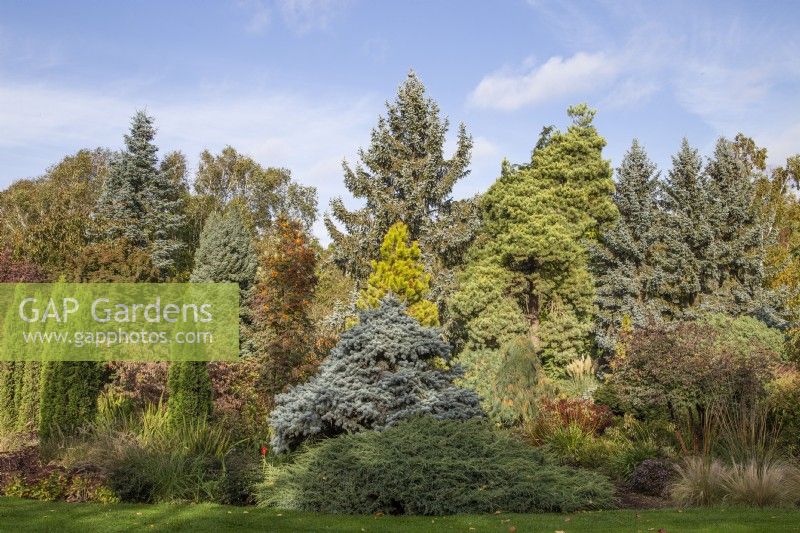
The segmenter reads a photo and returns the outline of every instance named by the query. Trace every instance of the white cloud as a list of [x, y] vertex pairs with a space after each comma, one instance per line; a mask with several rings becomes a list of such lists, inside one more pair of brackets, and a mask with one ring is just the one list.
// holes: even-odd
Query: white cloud
[[684, 74], [674, 79], [676, 97], [687, 110], [700, 116], [719, 129], [723, 130], [741, 121], [742, 117], [764, 104], [775, 81], [773, 75], [759, 68], [737, 68], [716, 64], [690, 65], [684, 67]]
[[514, 110], [526, 106], [539, 104], [562, 97], [586, 92], [595, 89], [612, 80], [620, 69], [615, 58], [603, 52], [591, 53], [579, 52], [566, 59], [556, 55], [529, 72], [520, 73], [498, 72], [484, 77], [472, 93], [470, 99], [472, 104], [480, 107], [507, 110]]
[[634, 107], [645, 102], [660, 89], [659, 84], [652, 80], [636, 76], [627, 78], [614, 85], [607, 96], [603, 99], [599, 105], [600, 108], [619, 108]]
[[472, 151], [473, 159], [485, 159], [489, 158], [496, 159], [500, 152], [500, 148], [492, 141], [484, 137], [478, 136], [473, 139], [473, 149]]
[[262, 33], [273, 21], [273, 11], [277, 11], [281, 21], [293, 32], [300, 35], [315, 31], [327, 30], [335, 19], [350, 2], [346, 0], [274, 0], [273, 10], [264, 0], [237, 0], [237, 6], [249, 16], [244, 29], [250, 33]]
[[[289, 168], [298, 182], [318, 187], [320, 211], [326, 210], [331, 196], [348, 195], [343, 183], [341, 164], [342, 158], [355, 159], [357, 149], [368, 142], [370, 129], [383, 105], [377, 97], [351, 97], [307, 98], [301, 95], [272, 93], [243, 95], [232, 88], [222, 93], [199, 94], [190, 99], [170, 100], [107, 95], [99, 91], [56, 89], [41, 85], [13, 85], [0, 83], [0, 114], [3, 118], [0, 136], [0, 160], [4, 161], [0, 182], [7, 185], [13, 179], [41, 174], [47, 164], [55, 163], [59, 157], [83, 148], [101, 146], [120, 149], [131, 115], [144, 106], [155, 117], [158, 130], [156, 142], [162, 155], [167, 151], [179, 149], [188, 156], [191, 168], [195, 168], [198, 154], [205, 148], [219, 152], [227, 143], [266, 165]], [[316, 234], [327, 243], [327, 237], [321, 225], [316, 225]]]

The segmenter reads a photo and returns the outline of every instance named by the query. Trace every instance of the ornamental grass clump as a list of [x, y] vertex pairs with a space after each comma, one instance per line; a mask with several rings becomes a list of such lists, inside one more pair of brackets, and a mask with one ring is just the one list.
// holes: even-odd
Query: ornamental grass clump
[[715, 406], [710, 409], [703, 437], [703, 454], [686, 458], [677, 468], [677, 478], [672, 488], [672, 496], [678, 503], [686, 505], [712, 505], [724, 502], [761, 507], [791, 505], [800, 502], [800, 467], [782, 454], [776, 443], [780, 442], [780, 429], [770, 423], [769, 411], [765, 405], [757, 403], [723, 407]]

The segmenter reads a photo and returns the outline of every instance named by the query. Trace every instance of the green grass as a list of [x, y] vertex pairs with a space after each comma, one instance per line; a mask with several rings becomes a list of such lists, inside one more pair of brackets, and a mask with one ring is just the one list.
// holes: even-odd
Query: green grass
[[0, 498], [0, 532], [37, 532], [49, 531], [90, 533], [98, 530], [106, 533], [127, 531], [189, 531], [193, 533], [227, 531], [307, 532], [315, 531], [368, 532], [490, 531], [501, 532], [531, 532], [643, 532], [664, 530], [668, 533], [685, 532], [711, 532], [800, 531], [800, 509], [719, 508], [675, 510], [629, 510], [582, 512], [562, 515], [556, 514], [518, 515], [514, 514], [466, 515], [436, 518], [425, 517], [349, 516], [275, 511], [268, 509], [201, 504], [138, 505], [132, 504], [103, 505], [97, 504], [74, 504], [5, 498]]

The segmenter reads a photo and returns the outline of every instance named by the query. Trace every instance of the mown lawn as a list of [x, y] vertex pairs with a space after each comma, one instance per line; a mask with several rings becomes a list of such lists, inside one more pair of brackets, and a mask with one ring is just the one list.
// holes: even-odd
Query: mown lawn
[[486, 515], [469, 515], [435, 518], [425, 517], [347, 516], [286, 512], [264, 509], [235, 507], [207, 504], [139, 505], [125, 504], [111, 505], [54, 503], [0, 497], [0, 532], [74, 532], [189, 531], [193, 532], [248, 531], [295, 532], [328, 531], [351, 532], [421, 532], [442, 531], [551, 532], [562, 531], [566, 533], [593, 532], [642, 532], [662, 530], [668, 532], [763, 532], [800, 531], [800, 510], [728, 508], [642, 511], [632, 510], [585, 512], [566, 515], [550, 514], [522, 515], [508, 514]]

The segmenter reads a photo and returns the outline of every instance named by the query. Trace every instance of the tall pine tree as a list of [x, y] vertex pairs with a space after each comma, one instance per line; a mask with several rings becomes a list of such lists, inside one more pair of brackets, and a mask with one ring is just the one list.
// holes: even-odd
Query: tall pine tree
[[699, 295], [708, 290], [707, 275], [709, 267], [706, 251], [713, 239], [713, 229], [707, 217], [711, 202], [702, 169], [702, 161], [697, 150], [691, 147], [685, 137], [678, 152], [672, 159], [672, 167], [664, 184], [662, 205], [665, 219], [662, 241], [656, 261], [658, 270], [657, 275], [659, 291], [671, 305], [670, 316], [680, 317], [684, 309], [697, 305]]
[[453, 187], [457, 181], [467, 176], [473, 142], [463, 124], [459, 126], [455, 153], [448, 160], [444, 155], [444, 145], [449, 123], [441, 118], [438, 105], [426, 95], [425, 87], [412, 71], [400, 87], [395, 101], [387, 104], [387, 115], [379, 118], [377, 127], [372, 131], [370, 147], [359, 151], [361, 162], [353, 168], [344, 162], [345, 184], [355, 198], [362, 199], [367, 203], [363, 208], [353, 211], [347, 209], [340, 197], [331, 202], [332, 217], [326, 217], [325, 222], [334, 244], [335, 261], [358, 282], [363, 282], [370, 273], [370, 261], [378, 258], [383, 237], [394, 223], [401, 221], [407, 225], [411, 240], [419, 240], [430, 270], [434, 275], [434, 290], [438, 295], [445, 291], [451, 268], [458, 263], [474, 234], [477, 224], [475, 205], [470, 201], [454, 201], [451, 196]]
[[658, 296], [655, 292], [653, 254], [662, 234], [661, 217], [658, 207], [659, 176], [655, 165], [651, 162], [642, 146], [635, 139], [625, 155], [617, 172], [618, 177], [613, 198], [620, 215], [616, 223], [601, 235], [598, 245], [592, 248], [593, 269], [595, 276], [598, 309], [596, 332], [596, 340], [600, 349], [608, 355], [612, 355], [616, 347], [618, 333], [623, 326], [642, 327], [652, 320], [658, 320], [662, 314]]
[[767, 245], [771, 238], [769, 224], [757, 203], [755, 166], [752, 151], [742, 150], [741, 145], [722, 138], [717, 143], [714, 154], [704, 169], [697, 151], [684, 139], [664, 186], [663, 204], [665, 221], [662, 228], [663, 237], [658, 247], [659, 251], [654, 260], [659, 293], [670, 305], [669, 317], [680, 318], [703, 312], [720, 312], [734, 315], [751, 314], [777, 319], [771, 296], [763, 290], [765, 277], [764, 262]]
[[755, 204], [755, 178], [752, 165], [737, 152], [735, 143], [725, 139], [718, 139], [713, 158], [709, 162], [706, 169], [708, 195], [710, 199], [710, 209], [708, 214], [713, 230], [712, 244], [707, 251], [709, 264], [707, 285], [710, 295], [703, 301], [703, 306], [712, 311], [733, 314], [758, 313], [765, 302], [762, 289], [765, 278], [764, 262], [768, 235], [765, 231]]

